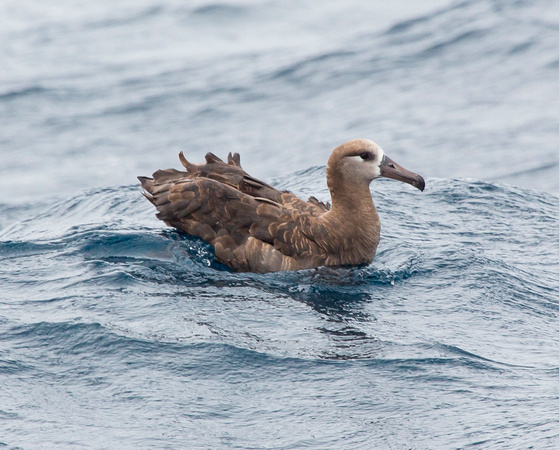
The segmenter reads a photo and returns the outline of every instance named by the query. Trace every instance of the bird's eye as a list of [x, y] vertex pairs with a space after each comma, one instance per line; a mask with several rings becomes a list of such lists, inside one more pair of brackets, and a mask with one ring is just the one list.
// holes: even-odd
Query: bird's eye
[[371, 152], [362, 152], [360, 155], [360, 157], [364, 160], [369, 160], [373, 159], [373, 156]]

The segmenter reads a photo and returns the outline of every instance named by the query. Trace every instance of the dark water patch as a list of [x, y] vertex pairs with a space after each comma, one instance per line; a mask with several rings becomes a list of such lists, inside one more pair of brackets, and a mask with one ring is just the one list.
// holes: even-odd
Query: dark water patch
[[447, 15], [456, 11], [460, 11], [465, 9], [476, 3], [476, 1], [458, 1], [446, 7], [432, 11], [427, 14], [397, 22], [397, 23], [389, 28], [385, 33], [388, 34], [398, 34], [403, 32], [407, 32], [417, 26], [422, 25], [439, 17]]
[[[0, 358], [0, 375], [7, 375], [12, 376], [21, 374], [31, 369], [31, 366], [24, 364], [19, 361], [15, 360], [9, 360]], [[0, 412], [1, 417], [2, 412]]]
[[495, 361], [469, 352], [457, 346], [445, 344], [435, 343], [434, 347], [441, 349], [444, 353], [448, 353], [461, 359], [461, 360], [475, 362], [479, 363], [479, 368], [495, 371], [505, 371], [509, 368], [520, 367], [503, 362]]
[[[289, 370], [290, 367], [310, 368], [321, 362], [308, 358], [280, 357], [224, 343], [184, 343], [155, 334], [138, 335], [110, 324], [104, 326], [97, 323], [39, 323], [15, 326], [1, 333], [2, 337], [14, 343], [13, 348], [30, 352], [31, 348], [40, 354], [44, 352], [42, 365], [50, 361], [60, 372], [67, 374], [68, 367], [58, 366], [59, 358], [68, 359], [78, 358], [84, 360], [90, 359], [95, 366], [102, 360], [114, 361], [119, 360], [129, 369], [149, 364], [157, 364], [164, 362], [166, 370], [179, 373], [190, 372], [190, 376], [203, 378], [219, 376], [230, 377], [234, 383], [235, 372], [241, 377], [256, 369], [270, 374], [282, 370]], [[186, 361], [182, 356], [186, 354], [190, 355]], [[98, 370], [91, 366], [90, 370]]]
[[213, 19], [220, 18], [233, 18], [241, 16], [246, 14], [247, 10], [248, 9], [240, 6], [222, 3], [215, 3], [213, 4], [208, 4], [199, 7], [192, 10], [192, 14], [195, 16], [205, 17]]
[[449, 51], [455, 51], [456, 45], [470, 45], [470, 41], [484, 37], [491, 33], [487, 30], [483, 30], [470, 30], [449, 38], [445, 41], [434, 44], [427, 48], [418, 56], [418, 58], [439, 56], [448, 49], [452, 49]]
[[[48, 110], [53, 102], [67, 103], [71, 103], [79, 100], [92, 99], [92, 93], [85, 89], [81, 89], [70, 86], [62, 86], [52, 85], [48, 87], [40, 85], [23, 87], [0, 94], [0, 106], [10, 107], [16, 105], [23, 111], [36, 112], [39, 110]], [[61, 122], [63, 118], [48, 116], [41, 121], [42, 125], [47, 126]], [[76, 116], [80, 113], [76, 111]]]
[[25, 87], [18, 89], [11, 90], [3, 92], [0, 92], [0, 101], [7, 101], [23, 97], [32, 96], [42, 95], [50, 91], [42, 86], [36, 85], [38, 86], [33, 86]]
[[430, 14], [429, 16], [423, 16], [410, 19], [399, 22], [392, 26], [385, 32], [387, 35], [398, 34], [409, 31], [414, 27], [419, 24], [424, 23], [434, 16], [434, 14]]
[[116, 106], [112, 106], [99, 113], [99, 115], [104, 117], [114, 115], [125, 115], [139, 113], [146, 113], [158, 108], [165, 100], [160, 96], [150, 98], [142, 99], [138, 101], [133, 102], [129, 102]]
[[396, 359], [384, 359], [380, 358], [369, 360], [363, 364], [370, 365], [395, 372], [408, 379], [423, 382], [430, 383], [435, 381], [450, 384], [461, 381], [461, 377], [448, 374], [457, 369], [463, 369], [474, 372], [478, 371], [487, 374], [488, 371], [497, 373], [501, 371], [492, 364], [484, 363], [481, 359], [460, 357], [456, 358], [440, 358], [418, 358]]
[[166, 238], [166, 234], [161, 235], [152, 233], [144, 233], [129, 231], [117, 232], [105, 229], [94, 229], [76, 233], [71, 236], [71, 240], [67, 240], [66, 243], [71, 244], [75, 248], [74, 253], [80, 254], [87, 260], [120, 261], [124, 262], [129, 260], [145, 258], [148, 254], [150, 259], [158, 259], [169, 260], [171, 255], [169, 251], [169, 242]]
[[[11, 412], [3, 411], [0, 410], [0, 418], [2, 419], [11, 420], [20, 419], [20, 416], [16, 413]], [[0, 446], [7, 446], [9, 445], [1, 442], [0, 441]], [[18, 447], [10, 447], [13, 448], [20, 448]]]
[[[67, 322], [57, 323], [40, 322], [32, 324], [15, 326], [1, 333], [4, 339], [14, 341], [14, 348], [29, 351], [31, 346], [34, 352], [42, 353], [55, 364], [58, 357], [78, 357], [85, 360], [109, 357], [114, 358], [121, 358], [129, 364], [142, 364], [138, 358], [145, 358], [163, 352], [175, 353], [180, 352], [183, 346], [179, 343], [152, 341], [128, 334], [119, 334], [115, 333], [118, 329], [112, 330], [97, 323], [71, 323]], [[63, 372], [70, 368], [59, 367]]]
[[48, 242], [44, 243], [36, 242], [1, 241], [0, 241], [0, 260], [7, 260], [11, 258], [20, 258], [24, 256], [30, 257], [52, 252], [61, 249], [61, 245], [56, 243]]
[[509, 51], [510, 55], [520, 54], [525, 52], [531, 49], [535, 44], [535, 42], [531, 41], [527, 41], [513, 46]]
[[[341, 50], [339, 51], [329, 52], [310, 57], [293, 64], [290, 66], [279, 70], [271, 75], [270, 79], [275, 80], [286, 79], [292, 82], [302, 81], [303, 79], [315, 77], [318, 71], [325, 71], [323, 65], [325, 65], [332, 69], [333, 66], [340, 65], [344, 66], [348, 59], [356, 55], [354, 52]], [[329, 77], [333, 76], [333, 72], [329, 71], [328, 75]]]
[[152, 20], [165, 13], [166, 9], [163, 5], [155, 5], [153, 6], [147, 7], [137, 11], [128, 11], [128, 14], [118, 17], [106, 17], [102, 19], [84, 23], [82, 26], [85, 30], [89, 29], [97, 30], [106, 29], [110, 29], [123, 26], [134, 26], [141, 22], [148, 20]]

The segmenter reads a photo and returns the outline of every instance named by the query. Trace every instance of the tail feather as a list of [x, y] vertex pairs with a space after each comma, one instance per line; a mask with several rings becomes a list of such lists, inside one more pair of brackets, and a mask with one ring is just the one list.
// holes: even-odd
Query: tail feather
[[145, 187], [145, 186], [153, 183], [153, 178], [149, 177], [141, 176], [139, 176], [137, 177], [143, 187]]
[[149, 177], [139, 176], [137, 177], [139, 181], [140, 181], [141, 185], [144, 190], [141, 194], [153, 204], [155, 205], [155, 201], [153, 195], [151, 195], [151, 192], [153, 188], [153, 179]]
[[233, 154], [230, 152], [227, 159], [229, 165], [238, 166], [236, 167], [242, 168], [240, 162], [240, 154], [238, 153], [233, 153]]
[[196, 171], [197, 167], [197, 165], [189, 162], [185, 157], [182, 151], [179, 154], [179, 159], [182, 165], [186, 168], [187, 172], [191, 173]]
[[224, 163], [224, 161], [222, 160], [214, 154], [210, 152], [208, 152], [205, 156], [206, 162], [207, 164], [216, 163]]

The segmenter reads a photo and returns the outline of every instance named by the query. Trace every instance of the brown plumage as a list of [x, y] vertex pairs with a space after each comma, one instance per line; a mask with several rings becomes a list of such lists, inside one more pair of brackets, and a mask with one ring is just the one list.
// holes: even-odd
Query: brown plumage
[[380, 221], [368, 186], [374, 178], [383, 176], [404, 181], [423, 191], [425, 183], [422, 177], [403, 168], [385, 156], [381, 147], [369, 140], [360, 139], [350, 141], [336, 148], [328, 160], [327, 181], [333, 205], [323, 203], [312, 197], [306, 202], [286, 191], [280, 191], [250, 176], [241, 168], [239, 154], [229, 155], [226, 163], [211, 153], [206, 154], [206, 164], [193, 164], [187, 161], [181, 152], [178, 156], [186, 171], [178, 171], [174, 169], [159, 170], [153, 174], [153, 178], [139, 177], [146, 198], [152, 202], [158, 210], [157, 217], [167, 224], [191, 235], [199, 237], [213, 246], [217, 260], [237, 271], [264, 272], [296, 270], [325, 266], [354, 265], [369, 263], [373, 260], [380, 237]]

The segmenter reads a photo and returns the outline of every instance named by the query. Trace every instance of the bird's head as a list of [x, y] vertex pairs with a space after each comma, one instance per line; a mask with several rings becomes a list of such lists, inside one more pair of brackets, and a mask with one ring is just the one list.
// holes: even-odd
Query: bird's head
[[380, 177], [392, 178], [409, 184], [423, 191], [425, 187], [425, 181], [421, 176], [404, 168], [385, 155], [383, 150], [378, 144], [366, 139], [355, 139], [347, 142], [334, 149], [328, 161], [327, 174], [329, 183], [335, 183], [340, 182], [346, 184], [368, 185], [373, 180]]

